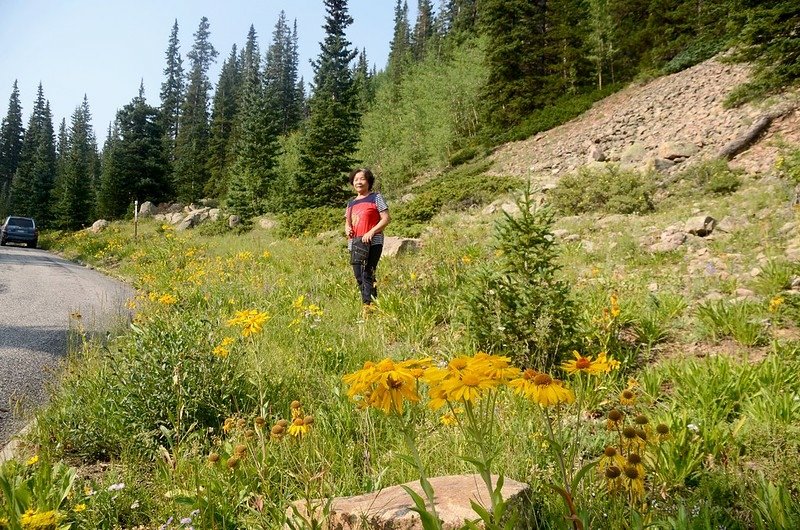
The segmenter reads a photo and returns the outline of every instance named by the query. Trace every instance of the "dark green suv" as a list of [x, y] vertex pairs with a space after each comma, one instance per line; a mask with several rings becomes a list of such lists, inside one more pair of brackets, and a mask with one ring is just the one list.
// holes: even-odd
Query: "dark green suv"
[[30, 218], [13, 216], [8, 216], [0, 228], [0, 245], [5, 245], [9, 242], [24, 243], [29, 247], [36, 248], [38, 244], [38, 231], [34, 220]]

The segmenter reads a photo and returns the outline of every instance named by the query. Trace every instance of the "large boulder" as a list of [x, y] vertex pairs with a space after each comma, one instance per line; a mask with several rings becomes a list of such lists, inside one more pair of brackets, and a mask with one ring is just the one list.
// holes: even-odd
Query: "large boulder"
[[391, 236], [386, 236], [384, 240], [382, 256], [392, 257], [404, 253], [417, 251], [421, 246], [421, 240], [416, 238], [403, 238]]
[[96, 220], [92, 225], [89, 230], [93, 233], [99, 233], [105, 229], [109, 226], [109, 222], [105, 219]]
[[145, 201], [140, 205], [138, 213], [139, 217], [150, 217], [154, 215], [157, 211], [156, 207], [153, 203], [149, 201]]
[[704, 237], [710, 235], [713, 231], [717, 222], [714, 218], [707, 214], [704, 214], [695, 216], [687, 220], [685, 224], [685, 232], [697, 236]]
[[[351, 497], [339, 497], [331, 500], [328, 520], [321, 528], [332, 530], [366, 530], [370, 529], [391, 530], [422, 530], [423, 526], [417, 513], [413, 511], [415, 504], [403, 487], [408, 487], [424, 498], [424, 494], [418, 480], [401, 485], [386, 488], [380, 491]], [[442, 528], [446, 530], [462, 529], [466, 520], [476, 520], [478, 516], [471, 506], [471, 500], [485, 507], [491, 506], [486, 486], [478, 474], [453, 476], [433, 477], [430, 482], [435, 494], [436, 511], [442, 521]], [[523, 509], [523, 505], [529, 501], [529, 485], [505, 478], [501, 494], [511, 512]], [[314, 513], [313, 517], [319, 521], [323, 518], [322, 513], [326, 500], [316, 501], [296, 501], [287, 511], [287, 517], [298, 523], [294, 508], [303, 518], [309, 518], [309, 511]], [[493, 485], [497, 483], [497, 476], [493, 476]]]

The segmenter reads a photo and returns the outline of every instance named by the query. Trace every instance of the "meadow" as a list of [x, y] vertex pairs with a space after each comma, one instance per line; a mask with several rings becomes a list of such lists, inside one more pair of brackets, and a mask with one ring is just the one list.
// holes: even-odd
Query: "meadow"
[[[108, 339], [90, 336], [79, 314], [71, 319], [71, 351], [21, 455], [0, 467], [0, 528], [323, 528], [330, 499], [440, 475], [478, 473], [495, 492], [498, 474], [530, 485], [526, 507], [511, 511], [495, 493], [489, 506], [476, 506], [475, 523], [487, 528], [788, 529], [800, 527], [800, 293], [792, 288], [800, 266], [785, 255], [800, 221], [790, 199], [800, 166], [798, 151], [789, 150], [769, 175], [740, 175], [719, 162], [690, 170], [666, 189], [650, 176], [615, 171], [587, 181], [615, 190], [604, 201], [579, 179], [567, 180], [546, 199], [509, 178], [488, 189], [479, 164], [451, 174], [450, 186], [428, 187], [408, 202], [389, 202], [396, 217], [387, 233], [421, 235], [420, 251], [382, 259], [378, 271], [379, 297], [374, 310], [363, 315], [340, 226], [323, 226], [297, 237], [255, 227], [230, 231], [220, 224], [182, 232], [157, 221], [142, 220], [135, 239], [131, 222], [114, 222], [104, 232], [52, 232], [40, 238], [45, 246], [131, 283], [139, 294], [128, 303], [133, 317]], [[676, 251], [649, 253], [642, 240], [704, 211], [743, 219], [735, 229], [705, 238], [691, 237]], [[483, 213], [484, 206], [498, 198], [517, 205], [520, 214]], [[417, 505], [428, 529], [439, 527], [427, 495]], [[295, 501], [310, 505], [313, 516], [286, 518]], [[582, 205], [567, 217], [558, 201]]]

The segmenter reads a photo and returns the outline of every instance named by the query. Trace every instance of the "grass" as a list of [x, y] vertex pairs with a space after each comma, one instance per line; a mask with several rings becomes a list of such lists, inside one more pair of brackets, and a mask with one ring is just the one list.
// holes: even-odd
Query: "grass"
[[[56, 511], [62, 525], [74, 528], [156, 528], [188, 518], [196, 528], [279, 528], [291, 501], [353, 495], [420, 478], [413, 463], [398, 457], [408, 452], [395, 417], [356, 408], [341, 377], [361, 369], [368, 360], [427, 358], [441, 364], [461, 355], [472, 356], [482, 346], [462, 314], [475, 271], [496, 265], [493, 221], [469, 209], [426, 209], [438, 200], [462, 201], [468, 188], [482, 205], [507, 187], [480, 186], [480, 165], [467, 164], [450, 178], [464, 187], [449, 195], [433, 184], [418, 193], [426, 218], [421, 252], [382, 260], [378, 270], [380, 298], [365, 323], [342, 241], [335, 236], [281, 238], [276, 232], [255, 228], [244, 233], [176, 231], [151, 221], [141, 222], [137, 241], [129, 223], [114, 223], [103, 233], [42, 234], [42, 244], [130, 282], [136, 289], [134, 325], [107, 342], [75, 341], [48, 406], [40, 414], [26, 451], [0, 469], [0, 514], [0, 528], [21, 528], [20, 519], [28, 508], [41, 517]], [[490, 469], [530, 485], [535, 503], [527, 517], [536, 528], [563, 528], [567, 508], [550, 485], [563, 484], [559, 463], [564, 461], [566, 476], [580, 476], [570, 492], [587, 527], [639, 528], [646, 524], [661, 527], [793, 528], [798, 525], [800, 390], [798, 342], [780, 340], [777, 331], [797, 328], [798, 307], [788, 290], [798, 268], [780, 255], [792, 236], [777, 230], [797, 215], [771, 184], [744, 176], [738, 188], [719, 193], [676, 188], [647, 214], [610, 216], [598, 213], [556, 218], [555, 226], [579, 237], [575, 242], [558, 239], [556, 264], [576, 306], [576, 349], [595, 360], [603, 351], [622, 365], [604, 376], [570, 376], [558, 367], [550, 373], [578, 396], [575, 403], [545, 410], [507, 389], [498, 389], [491, 416], [498, 419], [489, 439], [496, 451]], [[441, 423], [441, 414], [423, 404], [403, 409], [429, 476], [474, 472], [474, 465], [458, 455], [475, 455], [474, 437]], [[621, 439], [606, 427], [611, 409], [620, 409], [631, 426], [641, 414], [648, 423], [637, 423], [646, 476], [639, 494], [592, 468], [580, 475], [579, 470]], [[699, 211], [709, 211], [719, 219], [733, 212], [747, 220], [736, 232], [691, 239], [674, 253], [650, 254], [642, 241]], [[312, 422], [306, 435], [275, 438], [273, 428], [291, 417], [295, 399]], [[736, 288], [752, 288], [756, 299], [734, 303]], [[723, 353], [722, 341], [734, 340], [741, 355]], [[668, 426], [669, 436], [656, 437], [658, 424]], [[701, 178], [711, 183], [716, 169], [709, 168]], [[619, 398], [625, 389], [635, 395], [633, 402]]]

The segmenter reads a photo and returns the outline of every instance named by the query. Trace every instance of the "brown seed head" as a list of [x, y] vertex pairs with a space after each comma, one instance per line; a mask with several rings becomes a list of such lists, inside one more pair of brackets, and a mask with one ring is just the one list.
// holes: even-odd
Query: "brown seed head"
[[249, 429], [245, 431], [245, 437], [249, 439], [252, 439], [255, 435], [255, 431], [251, 429]]
[[281, 426], [285, 428], [288, 427], [289, 423], [286, 419], [281, 419], [277, 421], [276, 424]]
[[244, 429], [247, 423], [246, 422], [243, 418], [239, 418], [241, 419], [238, 419], [236, 424], [237, 428], [242, 429]]
[[228, 468], [233, 469], [237, 467], [240, 461], [240, 458], [236, 456], [233, 456], [228, 459], [227, 464], [226, 464]]
[[605, 470], [605, 477], [609, 479], [614, 479], [618, 478], [621, 474], [621, 470], [617, 467], [615, 466], [611, 466]]
[[615, 456], [616, 456], [617, 452], [615, 448], [610, 446], [609, 446], [605, 448], [604, 453], [605, 456], [611, 458]]
[[614, 422], [618, 422], [619, 421], [623, 418], [623, 414], [618, 410], [616, 409], [612, 409], [608, 414], [608, 419]]
[[212, 464], [216, 464], [220, 459], [220, 455], [217, 453], [210, 453], [208, 456], [208, 462]]
[[645, 425], [650, 422], [649, 421], [647, 417], [641, 414], [636, 416], [635, 421], [637, 424], [641, 425]]
[[626, 438], [631, 439], [635, 438], [637, 434], [635, 428], [631, 426], [627, 426], [622, 430], [623, 434]]
[[539, 373], [541, 374], [537, 374], [533, 381], [534, 384], [540, 386], [545, 386], [550, 384], [554, 381], [551, 376], [547, 374]]
[[646, 431], [643, 429], [636, 429], [635, 431], [637, 436], [643, 440], [645, 440], [646, 441], [648, 436]]
[[305, 416], [303, 420], [303, 423], [308, 426], [313, 425], [314, 421], [314, 420], [313, 416], [307, 415], [309, 416]]
[[274, 435], [279, 436], [283, 434], [284, 434], [285, 430], [284, 426], [280, 424], [277, 424], [272, 427], [271, 432]]
[[656, 430], [660, 435], [664, 435], [668, 434], [670, 430], [669, 427], [665, 424], [661, 423], [657, 425]]
[[628, 455], [627, 460], [629, 464], [631, 464], [635, 465], [640, 464], [642, 460], [640, 455], [639, 455], [635, 453], [632, 453]]
[[247, 448], [246, 445], [242, 444], [237, 444], [234, 449], [234, 454], [239, 457], [242, 457], [247, 452]]
[[254, 422], [256, 427], [260, 429], [264, 427], [266, 423], [266, 421], [263, 417], [259, 416], [260, 417], [256, 417]]
[[625, 476], [632, 480], [636, 480], [636, 479], [640, 478], [639, 470], [633, 465], [626, 465], [624, 469]]
[[627, 389], [626, 389], [621, 394], [624, 399], [628, 400], [632, 399], [636, 396], [635, 395], [631, 390]]
[[291, 402], [291, 407], [292, 409], [296, 409], [301, 407], [301, 405], [300, 401], [296, 400], [295, 400]]

